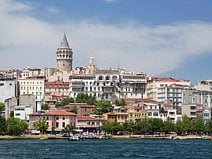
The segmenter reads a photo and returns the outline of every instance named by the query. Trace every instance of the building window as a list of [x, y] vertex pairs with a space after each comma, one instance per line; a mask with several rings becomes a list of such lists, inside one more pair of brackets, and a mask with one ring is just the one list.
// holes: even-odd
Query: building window
[[59, 117], [56, 117], [56, 120], [59, 120]]
[[62, 127], [65, 127], [65, 122], [63, 122], [62, 125]]
[[56, 122], [56, 128], [59, 127], [59, 122]]
[[158, 116], [158, 112], [153, 112], [153, 116]]
[[61, 119], [65, 120], [65, 117], [64, 117]]

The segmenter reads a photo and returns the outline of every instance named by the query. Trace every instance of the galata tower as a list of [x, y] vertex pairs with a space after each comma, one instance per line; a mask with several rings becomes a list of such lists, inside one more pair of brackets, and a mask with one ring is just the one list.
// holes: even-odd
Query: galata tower
[[65, 33], [61, 43], [60, 44], [60, 45], [57, 50], [56, 55], [57, 67], [59, 71], [63, 71], [70, 72], [72, 69], [73, 54], [72, 50], [69, 46], [68, 41]]

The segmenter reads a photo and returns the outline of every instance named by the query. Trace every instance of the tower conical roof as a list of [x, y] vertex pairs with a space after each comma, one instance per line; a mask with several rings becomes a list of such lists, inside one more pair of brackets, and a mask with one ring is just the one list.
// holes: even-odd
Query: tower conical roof
[[65, 32], [63, 38], [63, 39], [61, 43], [60, 44], [60, 48], [70, 48], [68, 42]]

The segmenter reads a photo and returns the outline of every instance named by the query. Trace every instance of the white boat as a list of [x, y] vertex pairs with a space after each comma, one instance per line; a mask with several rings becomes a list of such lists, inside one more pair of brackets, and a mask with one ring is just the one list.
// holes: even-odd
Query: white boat
[[70, 141], [79, 141], [83, 139], [81, 138], [77, 135], [76, 135], [69, 137], [68, 141], [69, 140]]

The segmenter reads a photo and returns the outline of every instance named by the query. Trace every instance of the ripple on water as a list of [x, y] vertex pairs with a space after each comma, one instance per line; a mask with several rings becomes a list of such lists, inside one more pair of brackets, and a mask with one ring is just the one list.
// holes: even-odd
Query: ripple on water
[[0, 141], [0, 159], [59, 159], [69, 159], [67, 158], [76, 159], [138, 159], [152, 159], [150, 158], [158, 159], [162, 158], [169, 159], [182, 159], [180, 158], [189, 159], [210, 159], [212, 155], [212, 142], [203, 140], [114, 140], [87, 140], [80, 142], [72, 142], [65, 140], [24, 140]]

